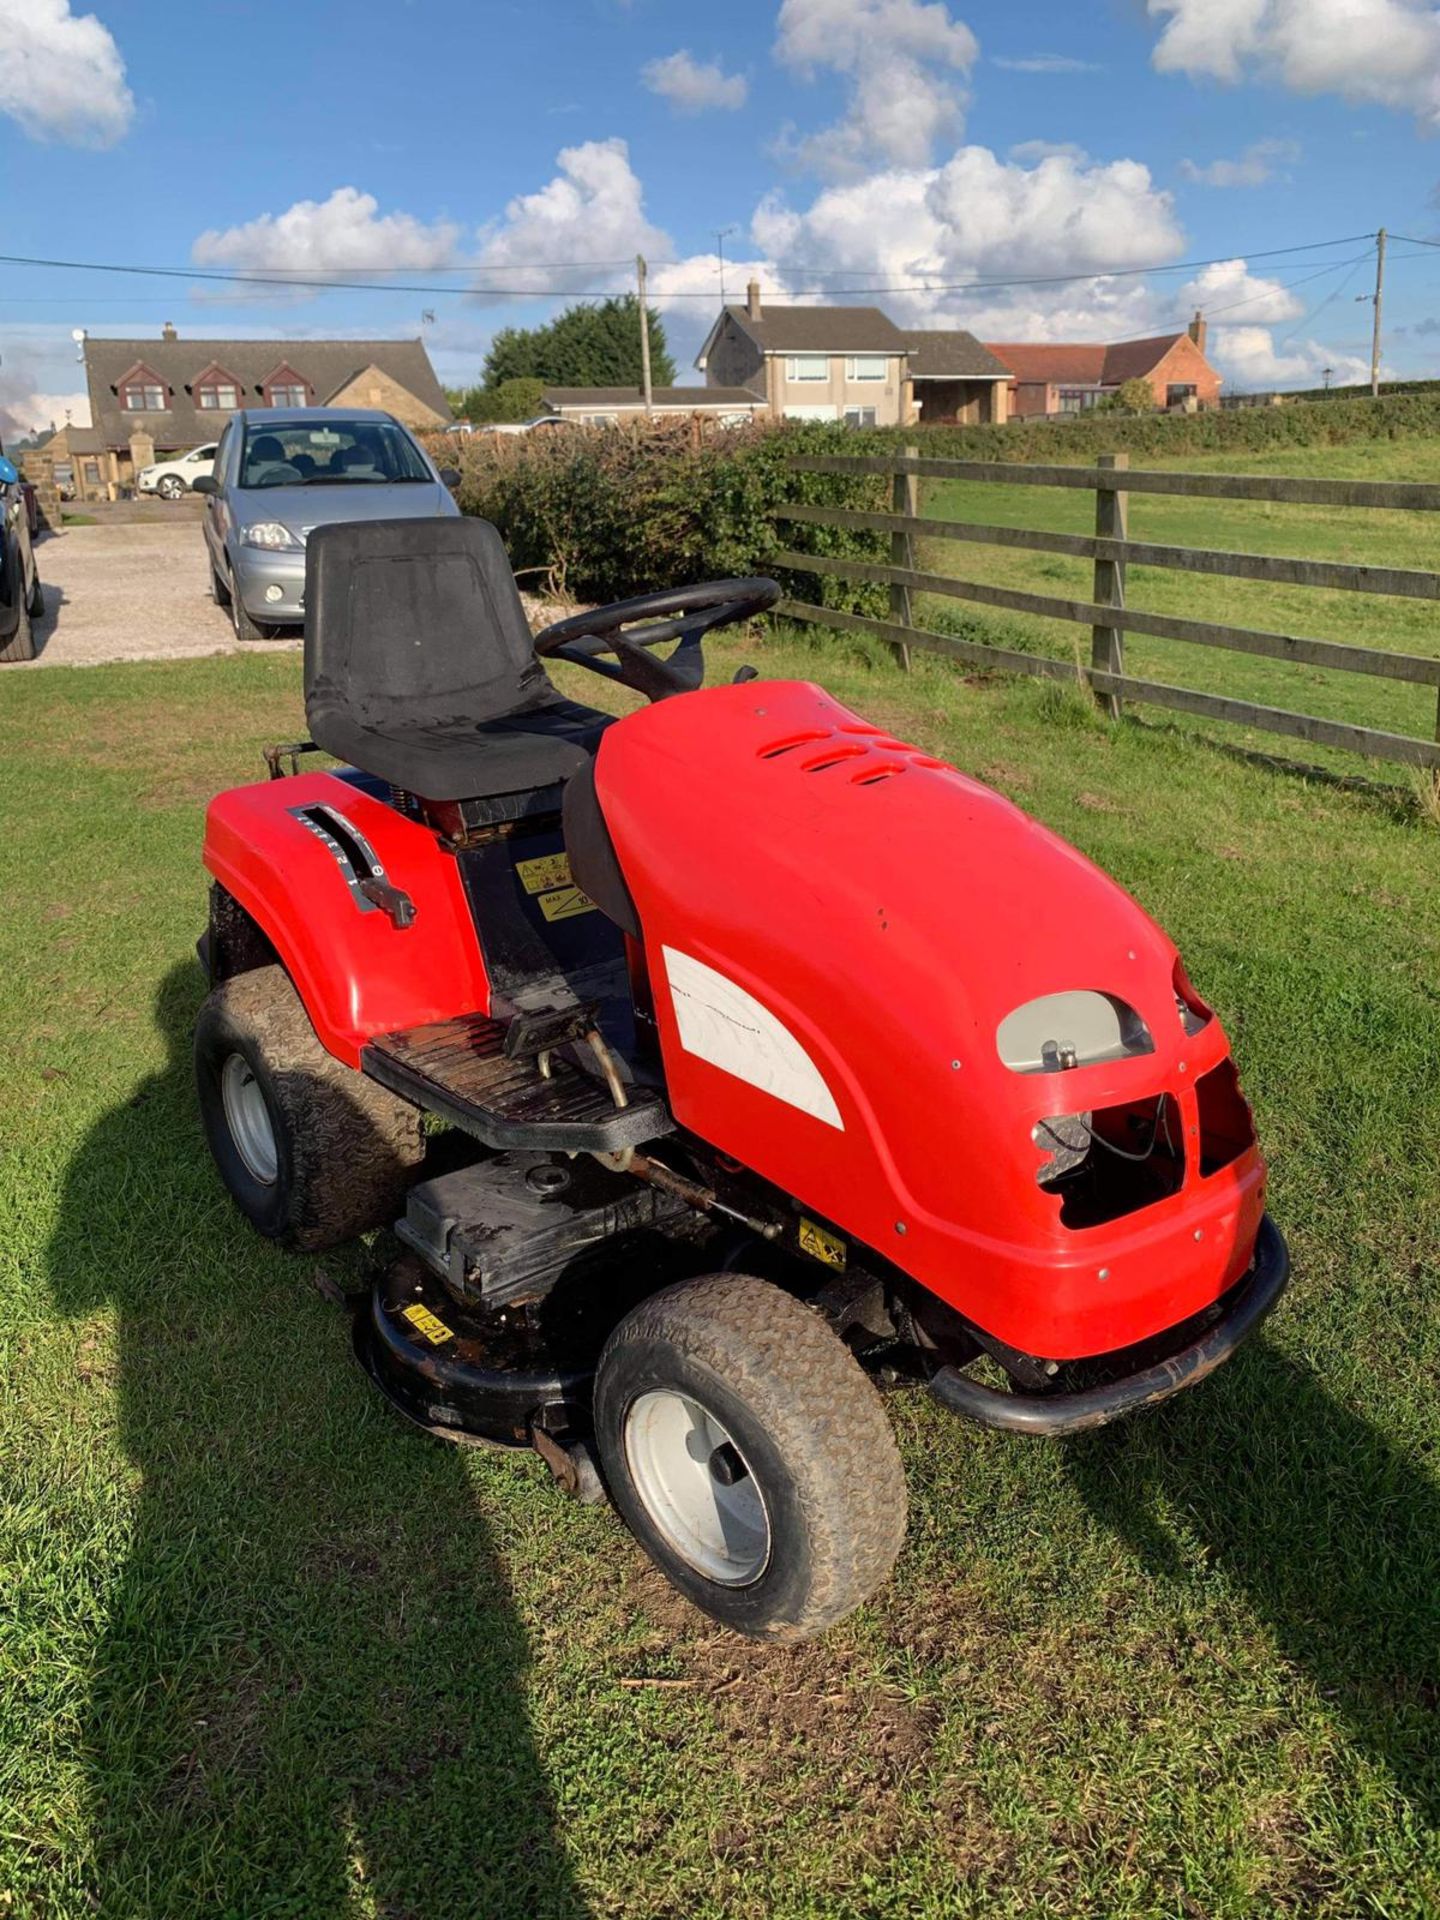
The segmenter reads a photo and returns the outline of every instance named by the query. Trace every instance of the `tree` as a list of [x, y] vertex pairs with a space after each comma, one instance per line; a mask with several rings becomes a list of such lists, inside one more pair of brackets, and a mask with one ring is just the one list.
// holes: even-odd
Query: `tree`
[[1140, 376], [1125, 380], [1103, 404], [1109, 410], [1136, 413], [1143, 413], [1155, 410], [1156, 403], [1153, 389], [1149, 381]]
[[[628, 293], [599, 303], [571, 306], [542, 327], [501, 329], [492, 342], [483, 367], [483, 384], [488, 391], [522, 378], [563, 386], [640, 386], [642, 378], [638, 300]], [[647, 313], [653, 383], [658, 386], [674, 384], [676, 372], [659, 315], [651, 308]]]
[[477, 423], [496, 422], [512, 423], [531, 419], [543, 411], [544, 382], [537, 378], [516, 378], [504, 381], [494, 388], [475, 386], [452, 398], [453, 409], [463, 418]]

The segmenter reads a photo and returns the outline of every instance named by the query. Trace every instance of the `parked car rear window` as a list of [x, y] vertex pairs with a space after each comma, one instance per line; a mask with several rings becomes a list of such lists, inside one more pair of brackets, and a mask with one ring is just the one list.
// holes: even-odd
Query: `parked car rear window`
[[342, 418], [332, 423], [249, 426], [238, 484], [244, 489], [281, 486], [432, 482], [433, 478], [417, 447], [404, 430], [391, 422], [347, 421]]

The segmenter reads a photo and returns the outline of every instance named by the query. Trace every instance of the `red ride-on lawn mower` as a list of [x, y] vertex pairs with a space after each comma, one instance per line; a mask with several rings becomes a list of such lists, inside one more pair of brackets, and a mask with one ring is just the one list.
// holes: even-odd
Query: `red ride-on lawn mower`
[[[196, 1054], [201, 1110], [220, 1174], [261, 1232], [311, 1250], [384, 1226], [400, 1246], [355, 1317], [356, 1349], [374, 1381], [411, 1420], [445, 1438], [535, 1447], [571, 1491], [606, 1492], [670, 1581], [717, 1619], [747, 1633], [800, 1638], [851, 1610], [887, 1577], [905, 1529], [903, 1474], [877, 1387], [914, 1382], [981, 1426], [1064, 1435], [1164, 1399], [1212, 1371], [1262, 1318], [1286, 1284], [1287, 1252], [1264, 1211], [1264, 1170], [1224, 1033], [1160, 929], [1096, 867], [992, 791], [850, 713], [814, 685], [755, 679], [702, 691], [701, 636], [772, 605], [774, 583], [742, 579], [648, 595], [530, 633], [498, 534], [483, 521], [448, 519], [318, 527], [307, 550], [306, 705], [313, 742], [346, 765], [278, 778], [223, 793], [209, 809], [204, 860], [214, 881]], [[650, 703], [618, 719], [560, 697], [542, 658], [570, 660], [644, 694]]]

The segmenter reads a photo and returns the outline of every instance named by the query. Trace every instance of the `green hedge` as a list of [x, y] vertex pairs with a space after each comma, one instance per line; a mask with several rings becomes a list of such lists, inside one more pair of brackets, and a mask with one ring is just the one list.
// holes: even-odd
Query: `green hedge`
[[[796, 475], [785, 464], [792, 453], [860, 449], [881, 436], [808, 423], [699, 432], [686, 422], [617, 430], [557, 429], [522, 436], [475, 435], [459, 444], [461, 507], [497, 525], [524, 586], [539, 590], [547, 584], [579, 601], [602, 601], [712, 578], [776, 572], [770, 557], [781, 542], [801, 551], [874, 558], [888, 555], [888, 537], [839, 529], [775, 526], [772, 513], [779, 504], [805, 502], [872, 508], [888, 504], [888, 484], [874, 477]], [[883, 611], [886, 591], [820, 576], [779, 572], [783, 587], [800, 597], [856, 611]], [[442, 464], [455, 464], [457, 440], [449, 436], [433, 450]]]
[[1255, 451], [1440, 435], [1440, 392], [1430, 391], [1385, 398], [1331, 399], [1321, 404], [1298, 401], [1272, 406], [1178, 414], [1126, 415], [1107, 413], [1072, 418], [1019, 421], [1002, 426], [954, 427], [938, 426], [885, 430], [887, 444], [917, 442], [928, 457], [1080, 463], [1104, 452], [1127, 451], [1152, 463], [1168, 455]]

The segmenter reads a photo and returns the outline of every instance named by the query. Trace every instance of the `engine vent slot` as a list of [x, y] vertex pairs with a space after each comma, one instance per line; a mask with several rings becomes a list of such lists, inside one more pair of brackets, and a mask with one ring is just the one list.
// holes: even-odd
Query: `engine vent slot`
[[837, 744], [828, 747], [820, 753], [800, 763], [801, 771], [810, 774], [820, 773], [844, 763], [868, 757], [869, 745], [849, 744]]
[[852, 776], [851, 784], [858, 786], [873, 786], [907, 770], [903, 764], [889, 764], [878, 767], [863, 769]]
[[776, 759], [792, 752], [801, 747], [808, 746], [834, 738], [832, 732], [826, 729], [813, 729], [786, 736], [760, 749], [757, 757], [766, 760]]

